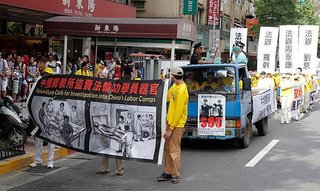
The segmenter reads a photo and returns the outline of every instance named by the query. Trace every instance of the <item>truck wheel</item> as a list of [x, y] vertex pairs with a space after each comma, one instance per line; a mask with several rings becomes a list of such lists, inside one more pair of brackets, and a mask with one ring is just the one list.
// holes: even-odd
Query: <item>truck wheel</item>
[[251, 138], [252, 132], [252, 130], [251, 121], [249, 117], [248, 116], [246, 122], [245, 135], [240, 139], [238, 139], [238, 147], [241, 148], [247, 148], [249, 146]]
[[268, 117], [266, 117], [262, 119], [255, 124], [256, 128], [257, 128], [258, 134], [259, 136], [263, 136], [267, 135], [268, 129]]

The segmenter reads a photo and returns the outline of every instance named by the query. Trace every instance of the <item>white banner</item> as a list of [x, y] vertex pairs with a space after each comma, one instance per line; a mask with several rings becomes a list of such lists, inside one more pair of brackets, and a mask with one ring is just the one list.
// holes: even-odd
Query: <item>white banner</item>
[[225, 126], [226, 100], [225, 96], [221, 95], [204, 94], [200, 94], [199, 96], [198, 94], [198, 135], [206, 135], [221, 136], [225, 136]]
[[283, 73], [295, 73], [295, 71], [298, 66], [298, 52], [299, 38], [298, 40], [299, 32], [299, 26], [297, 25], [287, 25], [285, 26], [280, 26], [279, 39], [279, 54], [280, 72]]
[[278, 39], [279, 28], [277, 27], [261, 27], [260, 31], [258, 48], [257, 61], [257, 72], [260, 73], [264, 71], [267, 73], [273, 73], [275, 72], [276, 64], [276, 51]]
[[236, 44], [241, 42], [241, 43], [245, 44], [244, 51], [247, 52], [247, 35], [248, 31], [247, 28], [231, 28], [230, 37], [230, 54], [231, 56], [233, 46], [236, 45]]
[[254, 123], [266, 117], [275, 111], [275, 96], [274, 92], [270, 89], [269, 89], [260, 94], [253, 96], [253, 104], [254, 108], [252, 122]]
[[319, 26], [314, 25], [312, 26], [305, 25], [303, 26], [299, 26], [299, 58], [298, 67], [303, 68], [302, 73], [307, 74], [316, 74], [317, 63], [318, 59], [317, 57], [318, 43]]

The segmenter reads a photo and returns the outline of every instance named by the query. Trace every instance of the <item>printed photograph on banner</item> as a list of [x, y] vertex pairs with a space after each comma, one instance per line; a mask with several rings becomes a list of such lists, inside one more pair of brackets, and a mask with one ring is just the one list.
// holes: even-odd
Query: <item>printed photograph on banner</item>
[[98, 102], [91, 102], [90, 113], [90, 118], [92, 129], [89, 146], [90, 145], [89, 151], [102, 154], [106, 154], [116, 156], [122, 156], [130, 158], [153, 159], [155, 153], [156, 141], [156, 125], [157, 121], [156, 116], [156, 107], [119, 104], [104, 103]]
[[35, 96], [31, 105], [32, 111], [35, 111], [34, 115], [33, 115], [36, 122], [39, 126], [41, 130], [40, 136], [51, 140], [57, 143], [66, 145], [71, 148], [84, 149], [84, 138], [86, 131], [85, 116], [84, 101], [68, 99], [54, 99], [50, 97]]
[[198, 97], [198, 135], [224, 136], [225, 134], [225, 100], [226, 102], [225, 96], [221, 95], [205, 94], [199, 94]]
[[279, 39], [279, 57], [280, 73], [291, 73], [291, 74], [295, 73], [296, 68], [298, 68], [299, 58], [298, 54], [299, 38], [299, 26], [297, 25], [286, 25], [284, 26], [280, 26]]
[[260, 73], [263, 71], [267, 73], [275, 73], [276, 69], [276, 52], [278, 39], [278, 35], [279, 31], [278, 27], [261, 27], [260, 31], [258, 47], [257, 62], [257, 72]]

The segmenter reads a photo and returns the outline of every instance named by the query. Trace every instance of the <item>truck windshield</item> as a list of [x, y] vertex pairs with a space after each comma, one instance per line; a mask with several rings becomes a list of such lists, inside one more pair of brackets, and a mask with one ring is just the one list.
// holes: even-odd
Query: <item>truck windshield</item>
[[184, 68], [184, 80], [187, 86], [189, 93], [191, 100], [193, 95], [197, 97], [198, 94], [221, 94], [226, 95], [227, 99], [235, 99], [235, 95], [236, 91], [235, 86], [235, 67], [216, 66], [214, 67], [207, 67], [209, 68], [201, 67], [197, 68], [197, 67], [188, 68]]

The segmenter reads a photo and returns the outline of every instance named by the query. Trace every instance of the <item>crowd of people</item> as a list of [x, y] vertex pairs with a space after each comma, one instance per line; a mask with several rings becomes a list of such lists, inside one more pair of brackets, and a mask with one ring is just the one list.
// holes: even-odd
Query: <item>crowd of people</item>
[[[319, 87], [318, 81], [314, 79], [314, 76], [310, 74], [302, 74], [302, 68], [297, 68], [295, 74], [287, 73], [282, 75], [278, 72], [274, 74], [264, 72], [258, 73], [251, 73], [252, 87], [256, 87], [259, 89], [273, 89], [275, 92], [275, 97], [277, 106], [281, 108], [281, 124], [286, 123], [290, 123], [292, 119], [296, 120], [300, 120], [304, 114], [313, 108], [313, 103], [316, 96], [316, 92], [318, 91]], [[291, 115], [292, 111], [292, 108], [298, 112], [293, 116]]]
[[67, 60], [67, 65], [65, 71], [63, 71], [62, 58], [59, 59], [57, 55], [50, 54], [47, 56], [42, 56], [37, 58], [33, 56], [24, 55], [20, 55], [9, 53], [4, 55], [0, 52], [0, 80], [1, 98], [4, 98], [7, 94], [11, 95], [14, 101], [25, 100], [32, 86], [40, 75], [43, 73], [46, 68], [49, 68], [53, 70], [53, 74], [60, 74], [81, 75], [98, 77], [112, 79], [140, 79], [141, 76], [139, 66], [133, 64], [129, 59], [122, 60], [119, 58], [113, 58], [110, 60], [105, 60], [93, 66], [89, 61], [89, 57], [86, 55], [80, 57], [75, 61]]

